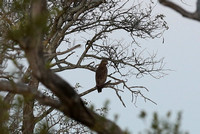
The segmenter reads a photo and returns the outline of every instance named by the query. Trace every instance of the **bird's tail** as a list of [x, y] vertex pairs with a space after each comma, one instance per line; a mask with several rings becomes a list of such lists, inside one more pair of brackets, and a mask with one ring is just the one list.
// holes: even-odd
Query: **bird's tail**
[[102, 88], [104, 87], [101, 86], [96, 86], [97, 88], [98, 93], [102, 92]]

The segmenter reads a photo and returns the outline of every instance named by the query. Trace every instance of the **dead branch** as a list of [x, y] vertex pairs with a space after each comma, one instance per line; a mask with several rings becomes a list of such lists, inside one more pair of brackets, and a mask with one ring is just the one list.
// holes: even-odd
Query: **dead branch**
[[198, 0], [197, 3], [197, 10], [193, 13], [187, 11], [178, 5], [170, 1], [166, 0], [159, 0], [159, 2], [163, 5], [168, 7], [174, 10], [179, 13], [184, 17], [195, 20], [200, 21], [200, 11], [199, 13], [200, 9], [200, 6], [199, 5], [200, 1]]

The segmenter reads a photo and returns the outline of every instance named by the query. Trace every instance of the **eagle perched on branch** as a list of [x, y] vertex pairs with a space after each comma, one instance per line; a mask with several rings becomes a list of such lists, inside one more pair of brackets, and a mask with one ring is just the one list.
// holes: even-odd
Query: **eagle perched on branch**
[[107, 66], [106, 68], [107, 63], [108, 63], [106, 59], [103, 59], [98, 67], [96, 71], [96, 85], [98, 93], [102, 92], [102, 88], [106, 85], [104, 85], [106, 81], [107, 77]]

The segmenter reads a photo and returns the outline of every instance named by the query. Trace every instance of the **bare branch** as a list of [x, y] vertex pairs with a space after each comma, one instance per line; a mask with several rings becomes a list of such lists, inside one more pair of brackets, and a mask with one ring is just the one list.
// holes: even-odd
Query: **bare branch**
[[60, 104], [60, 102], [53, 100], [48, 97], [43, 95], [43, 94], [36, 90], [31, 87], [28, 86], [23, 84], [24, 83], [15, 83], [7, 81], [0, 81], [0, 91], [4, 91], [9, 92], [15, 94], [21, 94], [27, 96], [31, 96], [37, 100], [42, 104], [54, 107], [55, 108], [59, 108]]
[[125, 108], [126, 106], [121, 96], [119, 95], [118, 91], [119, 90], [113, 87], [110, 88], [116, 89], [115, 90], [117, 95], [119, 99], [123, 105]]
[[92, 92], [93, 91], [95, 91], [97, 89], [96, 86], [84, 92], [79, 94], [80, 98], [81, 97]]
[[38, 122], [40, 121], [49, 114], [56, 108], [52, 107], [50, 108], [43, 113], [43, 114], [38, 117], [35, 117], [35, 121]]
[[199, 5], [200, 5], [199, 2], [200, 4], [199, 0], [197, 2], [197, 8], [196, 12], [192, 13], [189, 12], [184, 9], [178, 5], [170, 1], [166, 0], [159, 0], [159, 1], [161, 4], [170, 8], [181, 14], [183, 16], [187, 18], [195, 20], [200, 21], [200, 12], [199, 12], [200, 10]]
[[74, 46], [73, 47], [68, 49], [65, 51], [61, 52], [57, 52], [53, 54], [46, 54], [43, 56], [48, 57], [54, 57], [60, 55], [62, 55], [68, 53], [77, 48], [81, 47], [81, 45], [79, 44]]
[[[98, 88], [96, 86], [84, 92], [79, 94], [80, 98], [81, 97], [92, 92], [93, 91], [94, 91]], [[109, 85], [116, 85], [120, 83], [109, 83], [112, 81], [109, 81], [105, 83], [101, 86], [104, 87], [109, 87]]]

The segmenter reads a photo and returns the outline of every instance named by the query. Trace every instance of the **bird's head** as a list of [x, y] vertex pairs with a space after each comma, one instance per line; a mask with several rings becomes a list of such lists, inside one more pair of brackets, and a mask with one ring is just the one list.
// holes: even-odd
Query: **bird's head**
[[109, 64], [108, 63], [107, 59], [103, 59], [101, 62], [101, 64], [105, 65]]

